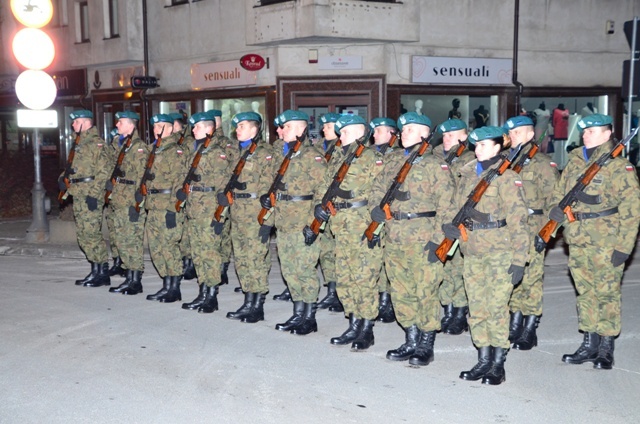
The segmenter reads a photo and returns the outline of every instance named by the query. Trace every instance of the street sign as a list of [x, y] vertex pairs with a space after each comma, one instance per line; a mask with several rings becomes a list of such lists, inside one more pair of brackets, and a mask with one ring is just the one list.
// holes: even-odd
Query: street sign
[[17, 123], [19, 128], [58, 128], [58, 114], [56, 110], [41, 110], [19, 109], [17, 111]]

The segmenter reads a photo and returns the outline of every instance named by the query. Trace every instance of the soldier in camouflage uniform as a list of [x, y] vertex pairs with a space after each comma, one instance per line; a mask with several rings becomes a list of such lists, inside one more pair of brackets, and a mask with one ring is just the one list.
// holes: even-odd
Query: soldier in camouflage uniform
[[[110, 277], [118, 275], [124, 277], [126, 276], [126, 271], [122, 267], [122, 261], [117, 246], [115, 234], [115, 227], [113, 221], [113, 213], [111, 207], [105, 207], [105, 216], [109, 234], [109, 246], [113, 260], [113, 264], [109, 271]], [[110, 138], [111, 142], [107, 144], [107, 150], [110, 160], [109, 169], [112, 169], [117, 159], [125, 137], [118, 134], [117, 128], [113, 128], [110, 134]]]
[[273, 226], [273, 217], [269, 217], [262, 226], [258, 224], [256, 217], [261, 208], [258, 196], [268, 190], [272, 180], [274, 164], [272, 147], [261, 140], [262, 117], [254, 112], [241, 112], [233, 117], [232, 121], [238, 140], [238, 151], [236, 156], [240, 157], [249, 149], [254, 138], [259, 137], [255, 151], [248, 156], [233, 191], [234, 200], [231, 206], [224, 192], [218, 195], [218, 205], [229, 207], [230, 215], [231, 236], [233, 245], [235, 267], [245, 296], [244, 304], [236, 311], [227, 313], [227, 318], [234, 319], [249, 323], [255, 323], [264, 319], [264, 311], [263, 307], [268, 289], [268, 276], [271, 266], [271, 259], [269, 247], [270, 232]]
[[[387, 117], [379, 117], [373, 119], [369, 124], [373, 132], [374, 143], [370, 147], [384, 156], [390, 154], [399, 143], [390, 147], [390, 142], [393, 136], [397, 134], [397, 128], [396, 121]], [[376, 320], [385, 323], [395, 322], [396, 320], [390, 293], [390, 282], [385, 268], [383, 263], [378, 280], [378, 290], [379, 294], [378, 315]], [[384, 239], [381, 239], [381, 244], [384, 249]], [[377, 160], [382, 164], [382, 159]]]
[[[614, 340], [621, 332], [621, 295], [620, 286], [625, 264], [635, 245], [640, 219], [640, 191], [636, 170], [627, 159], [618, 156], [604, 165], [579, 197], [579, 201], [575, 204], [573, 214], [577, 220], [566, 224], [562, 235], [569, 246], [569, 267], [578, 294], [577, 303], [579, 330], [585, 333], [583, 342], [574, 354], [564, 355], [562, 359], [565, 363], [578, 364], [592, 361], [596, 369], [611, 369], [614, 362]], [[553, 192], [551, 203], [556, 205], [575, 184], [578, 177], [582, 175], [589, 166], [613, 148], [612, 135], [612, 118], [606, 115], [594, 114], [581, 119], [577, 126], [583, 133], [584, 147], [571, 151], [568, 161]], [[549, 218], [560, 223], [565, 219], [564, 213], [557, 205], [549, 211]]]
[[131, 145], [126, 151], [115, 185], [110, 179], [106, 184], [106, 189], [112, 192], [109, 204], [112, 209], [116, 242], [126, 275], [125, 281], [117, 287], [108, 290], [113, 293], [120, 293], [128, 295], [134, 295], [143, 292], [141, 280], [144, 269], [143, 254], [143, 241], [146, 216], [145, 211], [137, 212], [135, 208], [135, 192], [139, 185], [143, 174], [149, 149], [145, 142], [140, 138], [136, 129], [140, 117], [137, 113], [130, 111], [116, 112], [117, 126], [120, 135], [131, 136]]
[[[74, 197], [73, 207], [78, 243], [91, 265], [91, 271], [84, 279], [78, 280], [74, 284], [92, 287], [96, 287], [110, 284], [107, 247], [102, 235], [102, 211], [104, 203], [104, 185], [109, 176], [110, 168], [110, 158], [104, 141], [99, 135], [93, 124], [93, 115], [91, 111], [85, 110], [76, 110], [70, 114], [73, 130], [80, 136], [79, 143], [73, 147], [75, 152], [69, 175], [70, 186], [67, 193]], [[58, 180], [60, 190], [64, 192], [67, 188], [63, 180], [64, 173]]]
[[[520, 172], [529, 213], [528, 224], [530, 239], [529, 254], [522, 283], [514, 288], [509, 305], [511, 317], [509, 335], [509, 339], [513, 344], [513, 348], [519, 350], [529, 350], [537, 345], [536, 329], [542, 314], [544, 263], [544, 252], [537, 252], [534, 243], [536, 234], [545, 223], [545, 212], [551, 208], [548, 202], [558, 177], [557, 168], [548, 155], [538, 152], [532, 158], [525, 161]], [[534, 122], [527, 116], [517, 116], [508, 119], [503, 127], [508, 133], [511, 143], [511, 149], [522, 149], [516, 162], [527, 156], [534, 143]]]
[[173, 118], [165, 114], [157, 114], [150, 119], [156, 139], [151, 146], [156, 148], [154, 160], [146, 183], [147, 191], [145, 198], [139, 190], [135, 192], [136, 200], [141, 205], [144, 201], [144, 206], [147, 211], [146, 232], [152, 261], [158, 273], [163, 280], [163, 286], [161, 290], [154, 294], [147, 296], [147, 300], [155, 300], [165, 303], [170, 303], [181, 300], [180, 283], [183, 269], [179, 245], [183, 230], [184, 212], [176, 212], [173, 195], [184, 180], [188, 155], [184, 154], [182, 147], [178, 145], [178, 135], [173, 134]]
[[[198, 278], [199, 294], [192, 302], [183, 304], [181, 308], [189, 310], [196, 310], [201, 313], [211, 313], [218, 309], [217, 293], [221, 278], [220, 270], [222, 265], [221, 248], [223, 228], [225, 224], [215, 221], [214, 216], [215, 211], [218, 206], [216, 196], [224, 187], [228, 178], [233, 158], [228, 156], [232, 151], [212, 142], [202, 151], [202, 155], [196, 170], [196, 174], [190, 186], [190, 193], [185, 193], [182, 187], [175, 193], [179, 202], [186, 202], [187, 222], [193, 258]], [[192, 149], [192, 158], [187, 162], [191, 165], [199, 148], [215, 130], [214, 116], [206, 111], [191, 115], [190, 120], [196, 142]]]
[[385, 212], [380, 208], [379, 203], [413, 150], [420, 147], [422, 140], [430, 134], [431, 120], [426, 116], [411, 111], [400, 116], [396, 124], [402, 135], [403, 149], [397, 149], [385, 157], [384, 172], [376, 180], [372, 197], [376, 206], [371, 212], [371, 219], [383, 224], [385, 241], [384, 262], [390, 281], [392, 298], [396, 317], [406, 334], [405, 343], [398, 348], [387, 352], [387, 359], [395, 361], [409, 360], [411, 365], [425, 366], [434, 360], [434, 344], [436, 331], [440, 329], [439, 311], [440, 307], [437, 292], [443, 273], [443, 266], [435, 254], [435, 250], [443, 238], [440, 228], [445, 217], [445, 212], [450, 208], [454, 185], [453, 177], [448, 169], [443, 169], [435, 158], [427, 153], [415, 160], [391, 207], [392, 219], [386, 220]]
[[[467, 241], [461, 240], [461, 230], [451, 223], [443, 224], [443, 230], [447, 238], [459, 240], [464, 258], [464, 283], [469, 303], [469, 324], [473, 343], [479, 349], [478, 362], [471, 370], [462, 372], [459, 377], [464, 380], [482, 380], [483, 384], [498, 385], [505, 381], [504, 363], [510, 344], [508, 339], [509, 309], [508, 303], [514, 286], [521, 281], [528, 256], [529, 238], [527, 222], [528, 213], [520, 176], [508, 168], [504, 173], [493, 180], [472, 212], [473, 217], [465, 222]], [[504, 143], [502, 127], [487, 126], [474, 130], [469, 136], [469, 141], [475, 144], [475, 154], [477, 159], [463, 166], [455, 197], [455, 209], [461, 209], [472, 191], [489, 170], [498, 167], [502, 158], [500, 154]]]
[[[444, 277], [438, 291], [440, 301], [444, 308], [444, 315], [441, 321], [441, 332], [453, 335], [458, 335], [468, 330], [467, 316], [468, 312], [468, 302], [464, 287], [463, 274], [463, 259], [460, 251], [456, 250], [452, 257], [448, 257], [444, 267]], [[456, 153], [461, 143], [466, 142], [468, 137], [466, 124], [462, 120], [455, 118], [443, 122], [438, 127], [438, 132], [442, 134], [442, 143], [432, 149], [432, 153], [438, 160], [442, 167], [450, 168], [457, 185], [460, 177], [460, 168], [465, 164], [473, 160], [474, 156], [472, 152], [465, 148], [459, 157], [456, 157]]]
[[317, 323], [315, 318], [317, 302], [320, 286], [315, 268], [319, 259], [319, 246], [315, 244], [306, 247], [302, 230], [313, 216], [314, 196], [319, 189], [327, 166], [324, 157], [309, 143], [307, 133], [308, 115], [301, 111], [286, 110], [280, 116], [280, 122], [283, 127], [283, 144], [278, 143], [274, 148], [275, 162], [278, 169], [286, 154], [294, 147], [298, 136], [304, 138], [298, 150], [292, 157], [277, 194], [276, 204], [272, 205], [270, 197], [264, 193], [260, 198], [261, 206], [266, 209], [274, 208], [275, 218], [275, 225], [278, 231], [277, 244], [282, 274], [288, 283], [293, 302], [293, 314], [286, 322], [277, 324], [276, 329], [282, 331], [289, 331], [295, 334], [304, 335], [317, 331]]

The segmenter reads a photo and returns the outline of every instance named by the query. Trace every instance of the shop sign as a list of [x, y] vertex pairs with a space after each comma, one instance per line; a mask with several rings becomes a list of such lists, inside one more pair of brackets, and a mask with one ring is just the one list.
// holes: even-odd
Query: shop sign
[[263, 68], [266, 63], [265, 59], [261, 56], [256, 54], [248, 54], [240, 58], [240, 64], [245, 70], [252, 71], [257, 71]]
[[49, 109], [41, 110], [19, 109], [17, 111], [17, 123], [19, 128], [58, 128], [58, 115], [56, 110]]
[[76, 70], [68, 70], [51, 73], [52, 78], [56, 84], [57, 90], [57, 97], [84, 95], [86, 91], [87, 82], [85, 69], [78, 69]]
[[197, 90], [212, 88], [240, 86], [255, 85], [257, 80], [255, 72], [246, 70], [241, 67], [236, 59], [233, 61], [217, 62], [191, 65], [191, 81], [192, 89]]
[[412, 56], [412, 83], [447, 84], [484, 85], [512, 85], [512, 59], [480, 58], [444, 57]]
[[323, 70], [361, 70], [363, 65], [363, 60], [362, 56], [324, 56], [319, 58], [318, 63], [318, 69]]

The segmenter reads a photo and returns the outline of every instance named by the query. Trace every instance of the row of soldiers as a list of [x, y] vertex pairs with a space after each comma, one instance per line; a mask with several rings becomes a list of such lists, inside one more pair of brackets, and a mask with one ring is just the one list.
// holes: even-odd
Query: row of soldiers
[[[107, 249], [100, 231], [103, 204], [108, 203], [108, 215], [119, 264], [126, 273], [125, 282], [109, 291], [127, 294], [142, 293], [142, 243], [145, 227], [153, 263], [163, 281], [163, 288], [147, 299], [170, 303], [181, 300], [180, 283], [191, 255], [200, 288], [197, 298], [181, 307], [206, 313], [217, 310], [217, 292], [228, 267], [228, 236], [245, 302], [227, 318], [253, 323], [263, 320], [271, 261], [268, 243], [272, 230], [277, 228], [277, 249], [287, 290], [279, 298], [293, 300], [292, 315], [275, 329], [301, 335], [317, 331], [316, 310], [320, 307], [344, 312], [350, 323], [344, 333], [331, 339], [333, 345], [349, 345], [357, 352], [373, 346], [375, 320], [393, 321], [393, 314], [405, 332], [404, 344], [387, 352], [387, 359], [423, 367], [433, 361], [436, 332], [460, 334], [469, 328], [478, 353], [478, 363], [459, 378], [496, 385], [505, 381], [504, 361], [509, 347], [526, 351], [537, 345], [536, 328], [541, 317], [544, 249], [536, 249], [534, 238], [548, 217], [561, 224], [570, 211], [557, 207], [578, 176], [611, 146], [611, 117], [595, 114], [580, 121], [586, 148], [572, 152], [570, 163], [560, 178], [550, 158], [537, 151], [532, 120], [525, 116], [510, 117], [503, 127], [483, 127], [468, 134], [465, 122], [452, 118], [433, 128], [429, 118], [411, 111], [394, 120], [382, 117], [368, 123], [356, 115], [325, 114], [322, 119], [324, 139], [312, 145], [307, 132], [309, 117], [303, 111], [286, 110], [274, 120], [279, 138], [272, 145], [261, 141], [262, 119], [256, 112], [241, 112], [233, 118], [237, 141], [232, 142], [219, 131], [219, 111], [199, 112], [189, 118], [194, 138], [187, 137], [178, 117], [159, 114], [151, 119], [156, 140], [148, 146], [136, 132], [139, 115], [128, 111], [116, 114], [118, 134], [110, 144], [100, 140], [89, 110], [71, 113], [76, 139], [73, 157], [59, 181], [61, 190], [73, 194], [78, 240], [92, 266], [91, 274], [76, 283], [87, 286], [110, 285]], [[570, 267], [577, 288], [580, 329], [586, 336], [576, 353], [562, 357], [568, 363], [594, 362], [596, 368], [610, 369], [613, 364], [613, 338], [620, 333], [620, 282], [625, 261], [634, 246], [640, 214], [640, 193], [637, 177], [624, 158], [614, 157], [602, 168], [593, 184], [586, 186], [564, 231], [570, 247]], [[328, 285], [327, 296], [319, 303], [320, 284], [315, 270], [319, 261]], [[469, 200], [483, 181], [485, 189], [470, 207]], [[429, 145], [435, 131], [443, 136], [441, 145]], [[441, 252], [446, 239], [459, 241], [449, 251]], [[455, 223], [463, 211], [464, 222]]]

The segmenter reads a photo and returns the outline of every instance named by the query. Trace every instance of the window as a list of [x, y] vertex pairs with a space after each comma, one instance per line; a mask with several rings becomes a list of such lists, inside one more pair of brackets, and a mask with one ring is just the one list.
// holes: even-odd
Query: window
[[75, 4], [76, 30], [76, 41], [79, 43], [85, 43], [90, 41], [90, 37], [89, 26], [90, 26], [89, 17], [88, 1], [80, 1]]
[[68, 26], [68, 17], [67, 0], [56, 0], [53, 4], [53, 14], [52, 25], [61, 27]]
[[190, 2], [187, 0], [170, 0], [168, 6], [175, 6], [184, 4], [188, 4]]
[[260, 3], [261, 7], [262, 6], [274, 4], [280, 3], [284, 3], [293, 0], [261, 0]]
[[104, 31], [104, 38], [106, 39], [115, 38], [119, 37], [118, 10], [118, 0], [103, 0]]
[[[231, 120], [237, 113], [251, 111], [258, 113], [264, 120], [265, 112], [265, 97], [245, 97], [243, 98], [209, 99], [204, 99], [204, 110], [207, 111], [213, 109], [220, 110], [222, 114], [221, 119], [221, 127], [225, 135], [230, 138], [235, 138], [235, 132], [233, 127], [231, 124]], [[264, 128], [268, 128], [268, 123], [262, 127]]]

